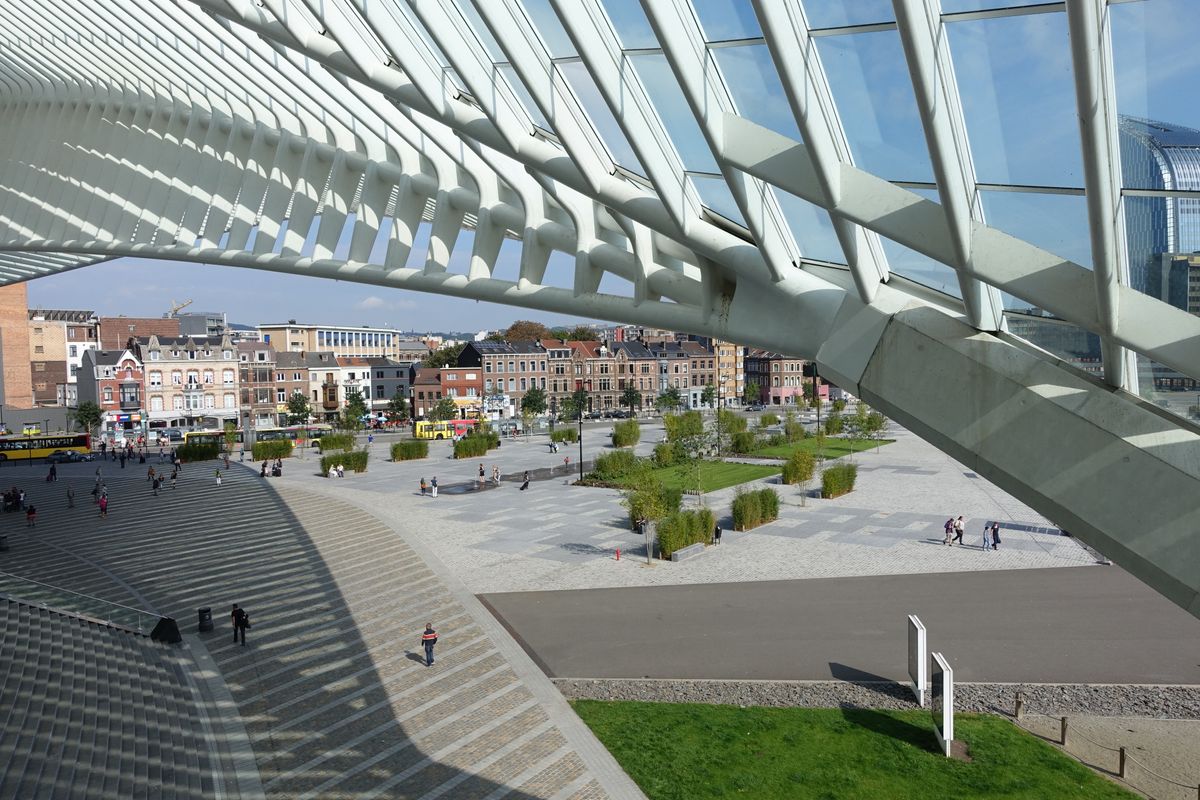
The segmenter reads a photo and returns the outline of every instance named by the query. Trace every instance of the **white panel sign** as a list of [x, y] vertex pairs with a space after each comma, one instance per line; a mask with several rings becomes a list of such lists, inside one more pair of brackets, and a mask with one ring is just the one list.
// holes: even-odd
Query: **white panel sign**
[[946, 756], [950, 756], [954, 735], [954, 690], [952, 669], [941, 653], [932, 653], [931, 675], [932, 679], [930, 703], [939, 744]]
[[917, 616], [908, 615], [908, 671], [911, 687], [914, 692], [919, 706], [924, 707], [926, 688], [928, 684], [928, 670], [927, 639], [926, 630]]

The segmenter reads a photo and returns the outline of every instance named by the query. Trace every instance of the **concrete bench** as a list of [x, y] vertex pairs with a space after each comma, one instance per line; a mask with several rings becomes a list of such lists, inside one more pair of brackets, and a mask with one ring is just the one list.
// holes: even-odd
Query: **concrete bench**
[[685, 560], [703, 554], [707, 547], [702, 543], [698, 542], [671, 553], [671, 561], [675, 562]]

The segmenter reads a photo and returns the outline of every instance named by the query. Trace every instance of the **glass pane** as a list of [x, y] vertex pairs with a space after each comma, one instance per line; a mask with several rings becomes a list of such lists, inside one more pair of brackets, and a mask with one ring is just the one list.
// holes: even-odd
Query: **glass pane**
[[890, 272], [908, 279], [945, 294], [961, 299], [961, 293], [956, 272], [948, 266], [923, 255], [889, 239], [881, 237]]
[[947, 26], [962, 105], [978, 181], [986, 183], [1079, 187], [1083, 185], [1079, 128], [1065, 12], [955, 22]]
[[632, 64], [652, 104], [677, 151], [686, 170], [700, 172], [717, 172], [718, 168], [711, 151], [673, 73], [664, 55], [660, 54], [627, 55], [628, 62]]
[[995, 191], [983, 191], [981, 195], [987, 224], [1085, 267], [1092, 268], [1090, 233], [1085, 196], [1079, 195], [1066, 195]]
[[1169, 126], [1182, 126], [1190, 130], [1200, 128], [1200, 50], [1196, 46], [1200, 32], [1200, 15], [1194, 0], [1145, 0], [1137, 3], [1115, 4], [1108, 9], [1111, 20], [1118, 109], [1121, 115], [1157, 121]]
[[942, 0], [942, 13], [951, 13], [1021, 7], [1046, 4], [1050, 0]]
[[497, 65], [497, 70], [502, 74], [521, 102], [523, 107], [534, 124], [551, 131], [552, 127], [547, 121], [513, 67], [507, 64]]
[[578, 55], [574, 46], [550, 4], [549, 0], [523, 0], [519, 5], [524, 8], [534, 27], [544, 42], [552, 58], [574, 57]]
[[1192, 313], [1200, 313], [1200, 256], [1196, 255], [1197, 248], [1180, 249], [1179, 241], [1190, 239], [1195, 234], [1179, 234], [1172, 227], [1174, 220], [1193, 225], [1200, 216], [1200, 200], [1179, 198], [1151, 197], [1127, 197], [1125, 201], [1126, 213], [1126, 229], [1130, 274], [1130, 285], [1137, 290]]
[[816, 41], [856, 164], [867, 171], [890, 180], [933, 182], [933, 174], [909, 76], [898, 34], [895, 30], [821, 37]]
[[466, 19], [468, 25], [475, 33], [484, 46], [493, 62], [506, 61], [507, 57], [504, 53], [479, 15], [474, 5], [468, 0], [458, 0], [457, 7]]
[[738, 113], [756, 123], [798, 141], [802, 139], [766, 44], [754, 44], [739, 46], [715, 48], [709, 51], [719, 66], [725, 84], [732, 96]]
[[1195, 420], [1200, 418], [1200, 381], [1138, 354], [1136, 358], [1140, 396], [1165, 410], [1177, 415]]
[[746, 228], [746, 223], [724, 178], [719, 176], [690, 175], [690, 179], [703, 205], [724, 217]]
[[620, 41], [623, 49], [659, 48], [660, 46], [638, 0], [603, 0], [603, 6]]
[[718, 41], [736, 39], [757, 38], [762, 36], [762, 32], [750, 2], [743, 0], [693, 0], [693, 6], [701, 24], [706, 41]]
[[827, 212], [807, 201], [783, 191], [775, 189], [775, 193], [790, 229], [802, 256], [818, 260], [845, 264], [846, 260]]
[[1030, 306], [1027, 302], [1005, 311], [1004, 315], [1010, 333], [1053, 354], [1090, 374], [1100, 376], [1103, 371], [1099, 336]]
[[895, 18], [891, 0], [802, 0], [810, 28], [819, 28], [869, 24], [884, 22], [893, 22]]
[[[580, 105], [588, 114], [599, 137], [617, 164], [644, 175], [644, 170], [618, 123], [605, 102], [597, 86], [583, 63], [579, 61], [555, 62], [555, 67], [578, 99]], [[558, 113], [570, 113], [565, 110]]]

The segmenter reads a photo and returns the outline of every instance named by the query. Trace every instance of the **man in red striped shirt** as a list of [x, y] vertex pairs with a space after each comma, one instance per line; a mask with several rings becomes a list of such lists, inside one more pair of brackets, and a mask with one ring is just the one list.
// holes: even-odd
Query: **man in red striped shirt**
[[433, 650], [438, 639], [437, 634], [431, 623], [427, 623], [425, 630], [422, 635], [421, 639], [424, 646], [426, 665], [431, 667], [434, 662]]

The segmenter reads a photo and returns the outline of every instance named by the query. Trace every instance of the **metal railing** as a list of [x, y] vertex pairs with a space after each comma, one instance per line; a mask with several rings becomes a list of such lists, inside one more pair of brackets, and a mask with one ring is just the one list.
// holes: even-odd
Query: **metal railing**
[[85, 618], [100, 623], [122, 627], [148, 636], [162, 617], [153, 613], [8, 573], [0, 572], [0, 595], [16, 601]]

